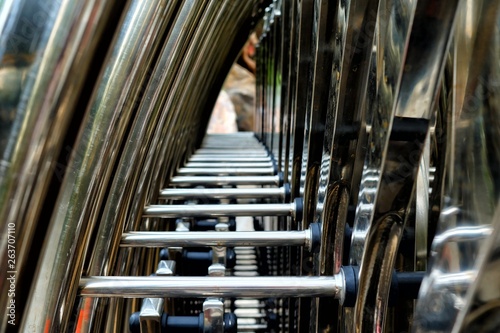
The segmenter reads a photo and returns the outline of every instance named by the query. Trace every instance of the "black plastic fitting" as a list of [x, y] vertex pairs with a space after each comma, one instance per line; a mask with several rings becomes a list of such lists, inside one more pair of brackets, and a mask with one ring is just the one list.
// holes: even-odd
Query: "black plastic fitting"
[[273, 172], [274, 175], [278, 174], [279, 171], [277, 163], [275, 159], [273, 158], [275, 157], [272, 157], [271, 162], [272, 162]]
[[284, 202], [290, 202], [291, 198], [291, 187], [289, 183], [285, 183], [283, 184], [284, 190]]
[[[208, 268], [213, 262], [213, 250], [205, 251], [198, 251], [190, 249], [183, 249], [182, 254], [178, 259], [177, 267], [179, 275], [186, 276], [207, 276]], [[236, 254], [233, 248], [226, 248], [226, 268], [234, 268], [236, 264]], [[160, 252], [160, 260], [170, 260], [169, 256], [168, 249], [162, 249]]]
[[294, 199], [295, 207], [295, 220], [298, 222], [302, 221], [303, 217], [303, 208], [304, 210], [303, 199], [299, 197]]
[[278, 179], [278, 187], [280, 187], [284, 185], [284, 176], [283, 172], [279, 172], [277, 173]]
[[[220, 223], [219, 221], [215, 220], [198, 220], [193, 223], [192, 231], [210, 231], [215, 230], [215, 226]], [[236, 222], [235, 218], [230, 218], [227, 224], [228, 224], [229, 231], [235, 231], [236, 229]]]
[[[389, 306], [394, 306], [397, 302], [398, 299], [417, 299], [419, 291], [425, 272], [395, 272], [394, 270], [389, 295]], [[359, 266], [343, 266], [342, 269], [344, 274], [345, 284], [345, 297], [343, 305], [345, 307], [353, 307], [355, 304], [359, 286]]]
[[321, 240], [321, 227], [319, 223], [310, 223], [309, 228], [311, 232], [311, 245], [310, 252], [313, 253], [318, 253], [320, 252]]
[[[204, 327], [204, 318], [203, 313], [197, 316], [170, 316], [164, 312], [161, 319], [161, 333], [203, 333]], [[224, 333], [237, 333], [237, 318], [235, 314], [227, 313], [224, 316]], [[129, 328], [131, 333], [140, 333], [140, 312], [134, 312], [129, 319]]]

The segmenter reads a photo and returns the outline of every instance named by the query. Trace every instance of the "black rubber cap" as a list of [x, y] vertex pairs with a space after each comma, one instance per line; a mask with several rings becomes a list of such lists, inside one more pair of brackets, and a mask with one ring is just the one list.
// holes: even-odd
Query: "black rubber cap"
[[224, 332], [227, 333], [237, 333], [237, 317], [235, 314], [231, 313], [228, 313], [224, 314]]
[[[389, 295], [388, 306], [394, 307], [397, 303], [398, 299], [408, 300], [417, 298], [420, 286], [426, 272], [399, 272], [393, 271], [391, 285]], [[359, 266], [342, 266], [345, 279], [345, 299], [343, 305], [345, 307], [352, 307], [355, 305], [358, 289]]]
[[236, 253], [233, 248], [227, 248], [226, 253], [226, 268], [230, 268], [231, 269], [235, 267], [236, 263]]
[[[188, 249], [184, 249], [182, 253], [182, 260], [179, 273], [182, 275], [191, 276], [200, 276], [206, 275], [207, 271], [209, 267], [213, 262], [213, 251], [211, 250], [205, 252]], [[236, 263], [236, 254], [233, 248], [226, 248], [226, 268], [230, 269], [235, 267]]]
[[168, 314], [164, 313], [162, 317], [161, 332], [164, 333], [203, 333], [203, 313], [198, 316], [169, 316]]
[[353, 307], [355, 306], [358, 289], [358, 283], [359, 267], [355, 266], [342, 266], [342, 270], [344, 274], [345, 282], [345, 298], [343, 304], [344, 307]]
[[277, 163], [275, 159], [273, 157], [272, 159], [273, 173], [274, 175], [278, 174], [279, 171]]
[[284, 183], [283, 188], [284, 186], [284, 202], [289, 203], [291, 199], [291, 187], [289, 183]]
[[[193, 223], [193, 231], [210, 231], [215, 230], [215, 226], [219, 223], [221, 223], [217, 220], [200, 220]], [[236, 229], [236, 223], [235, 218], [230, 218], [227, 224], [228, 224], [229, 231], [235, 231]]]
[[399, 287], [398, 290], [398, 297], [405, 299], [417, 299], [418, 297], [420, 287], [422, 282], [425, 275], [425, 271], [419, 271], [417, 272], [397, 272], [397, 278]]
[[393, 270], [392, 279], [390, 287], [389, 294], [388, 306], [393, 308], [396, 304], [398, 299], [399, 291], [398, 278], [395, 270]]
[[309, 227], [311, 231], [311, 245], [310, 252], [313, 253], [319, 253], [321, 244], [321, 227], [319, 223], [311, 223]]
[[302, 221], [303, 215], [303, 199], [299, 197], [294, 199], [295, 207], [295, 218], [296, 222], [298, 222]]
[[[197, 316], [170, 316], [166, 313], [163, 313], [161, 320], [161, 333], [203, 333], [204, 325], [204, 316], [202, 312]], [[229, 313], [224, 314], [224, 333], [237, 333], [237, 318], [235, 314]], [[130, 316], [129, 323], [129, 328], [131, 333], [140, 333], [140, 312], [135, 312]]]
[[284, 176], [283, 172], [279, 172], [277, 173], [278, 179], [278, 187], [280, 187], [284, 185]]
[[132, 333], [140, 333], [140, 313], [138, 312], [136, 312], [132, 314], [129, 319], [129, 331]]
[[164, 248], [160, 250], [160, 260], [169, 260], [169, 255], [168, 248]]

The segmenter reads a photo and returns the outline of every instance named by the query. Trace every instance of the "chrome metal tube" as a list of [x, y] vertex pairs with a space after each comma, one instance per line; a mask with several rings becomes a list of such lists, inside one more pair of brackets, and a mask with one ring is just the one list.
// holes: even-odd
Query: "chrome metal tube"
[[231, 158], [232, 157], [239, 157], [260, 158], [264, 158], [269, 156], [268, 152], [251, 151], [253, 150], [247, 151], [243, 151], [236, 149], [215, 149], [213, 150], [205, 150], [196, 152], [193, 157], [197, 156], [206, 157], [218, 157], [222, 160], [227, 157]]
[[80, 280], [79, 295], [90, 297], [114, 297], [135, 298], [158, 297], [193, 297], [197, 298], [216, 297], [264, 298], [273, 297], [331, 297], [340, 298], [343, 288], [343, 282], [339, 274], [332, 277], [207, 277], [107, 277], [87, 277]]
[[257, 175], [274, 175], [276, 170], [272, 167], [262, 168], [201, 168], [185, 167], [178, 170], [177, 174], [180, 175], [232, 175], [236, 176]]
[[[241, 141], [237, 139], [227, 138], [225, 138], [218, 142], [212, 142], [202, 146], [202, 147], [198, 149], [239, 149], [244, 149], [265, 150], [265, 146], [259, 143], [247, 141]], [[226, 142], [229, 140], [238, 140], [238, 142]]]
[[159, 196], [160, 199], [190, 199], [194, 198], [203, 199], [203, 198], [210, 199], [233, 199], [266, 198], [279, 198], [284, 199], [286, 194], [286, 189], [283, 187], [276, 188], [220, 188], [200, 189], [196, 188], [190, 189], [174, 188], [161, 190]]
[[246, 151], [252, 151], [262, 153], [266, 152], [265, 146], [258, 144], [247, 143], [243, 142], [223, 144], [225, 143], [221, 142], [219, 143], [215, 143], [207, 146], [203, 146], [196, 151], [195, 154], [199, 152], [207, 151], [208, 152], [216, 151], [218, 150], [223, 152], [230, 151], [237, 151], [241, 150]]
[[265, 168], [274, 166], [272, 162], [233, 162], [233, 163], [221, 161], [215, 161], [211, 162], [189, 162], [185, 164], [185, 168]]
[[290, 216], [295, 217], [296, 211], [296, 203], [285, 203], [281, 204], [229, 204], [207, 205], [153, 205], [145, 207], [142, 217], [176, 218], [179, 217], [212, 217], [235, 216]]
[[171, 179], [170, 184], [172, 186], [186, 186], [209, 185], [275, 185], [279, 185], [281, 180], [279, 176], [211, 176], [176, 176]]
[[269, 162], [272, 160], [270, 156], [264, 157], [241, 157], [219, 156], [210, 156], [194, 155], [188, 160], [191, 162], [222, 162], [220, 161], [227, 162]]
[[124, 233], [122, 237], [121, 247], [146, 247], [150, 248], [175, 247], [198, 247], [221, 246], [227, 247], [240, 246], [269, 247], [276, 246], [309, 246], [311, 242], [311, 233], [309, 229], [300, 231], [254, 231], [204, 232], [134, 232]]
[[264, 331], [268, 329], [268, 325], [264, 324], [240, 324], [242, 325], [238, 325], [238, 332], [247, 332]]

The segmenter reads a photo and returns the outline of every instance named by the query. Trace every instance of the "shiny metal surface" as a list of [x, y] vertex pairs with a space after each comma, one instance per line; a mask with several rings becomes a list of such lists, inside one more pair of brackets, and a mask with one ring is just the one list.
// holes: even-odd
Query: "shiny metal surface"
[[197, 155], [190, 157], [189, 161], [192, 162], [219, 162], [223, 160], [223, 161], [231, 163], [236, 162], [270, 162], [272, 158], [268, 157], [236, 157], [214, 156], [195, 156]]
[[[377, 0], [222, 0], [128, 1], [0, 0], [0, 214], [6, 222], [0, 229], [0, 266], [15, 265], [18, 279], [13, 283], [8, 270], [0, 271], [0, 305], [16, 302], [16, 326], [0, 317], [0, 331], [106, 333], [126, 332], [130, 315], [139, 311], [141, 331], [161, 332], [160, 315], [197, 316], [204, 310], [205, 330], [223, 332], [224, 311], [240, 315], [238, 331], [261, 331], [281, 333], [330, 332], [495, 332], [500, 330], [499, 244], [500, 86], [500, 5], [499, 1]], [[206, 134], [210, 113], [232, 63], [254, 27], [258, 40], [256, 51], [255, 133]], [[255, 68], [246, 53], [241, 53], [252, 72]], [[244, 49], [252, 53], [254, 35]], [[320, 249], [315, 239], [321, 231]], [[422, 271], [428, 272], [421, 286]], [[262, 28], [256, 23], [264, 15]]]
[[425, 140], [422, 155], [419, 166], [415, 187], [415, 194], [414, 198], [415, 202], [415, 258], [414, 262], [416, 271], [427, 271], [428, 243], [429, 228], [430, 196], [430, 148], [431, 140], [429, 134]]
[[197, 157], [201, 158], [208, 157], [219, 157], [222, 161], [225, 157], [232, 158], [232, 157], [263, 158], [269, 156], [269, 154], [263, 150], [255, 151], [238, 150], [212, 149], [207, 149], [205, 150], [201, 149], [196, 151], [193, 157]]
[[176, 266], [176, 262], [172, 260], [160, 260], [158, 267], [155, 273], [158, 276], [169, 276], [174, 275]]
[[[164, 299], [160, 298], [149, 298], [143, 300], [140, 313], [140, 319], [141, 331], [157, 333], [161, 332], [161, 318], [163, 313], [164, 303]], [[158, 276], [170, 276], [174, 275], [175, 269], [175, 261], [169, 260], [161, 260], [155, 273], [157, 277]]]
[[164, 189], [160, 191], [159, 198], [164, 199], [189, 199], [193, 198], [204, 199], [233, 199], [256, 198], [276, 198], [285, 199], [285, 188], [281, 187], [279, 188], [271, 187], [269, 188], [216, 188], [212, 189], [198, 188], [191, 189], [175, 188]]
[[246, 168], [229, 168], [225, 167], [221, 168], [201, 168], [185, 167], [178, 170], [177, 174], [181, 176], [184, 175], [232, 175], [236, 176], [255, 175], [275, 175], [275, 170], [273, 167], [261, 168], [252, 168], [254, 167]]
[[143, 217], [159, 217], [166, 218], [189, 217], [211, 217], [234, 216], [290, 216], [295, 218], [296, 212], [296, 207], [295, 203], [285, 203], [283, 204], [229, 204], [207, 205], [153, 205], [145, 207], [143, 213]]
[[274, 166], [271, 162], [238, 162], [230, 163], [219, 161], [215, 162], [187, 162], [185, 165], [186, 168], [266, 168]]
[[[378, 23], [379, 32], [382, 37], [377, 45], [377, 55], [379, 62], [385, 58], [383, 72], [378, 79], [377, 105], [375, 111], [369, 141], [370, 150], [366, 154], [365, 167], [370, 177], [375, 176], [374, 188], [361, 188], [358, 204], [358, 210], [364, 206], [372, 206], [372, 211], [361, 218], [356, 217], [353, 235], [353, 247], [356, 237], [355, 233], [366, 232], [366, 238], [361, 258], [354, 256], [354, 261], [360, 262], [360, 275], [359, 290], [354, 313], [354, 329], [359, 332], [375, 332], [383, 330], [385, 324], [391, 277], [413, 193], [416, 172], [422, 155], [423, 146], [427, 133], [439, 82], [444, 66], [444, 59], [447, 49], [458, 3], [457, 1], [440, 4], [434, 1], [423, 1], [403, 3], [386, 3], [382, 0], [378, 15], [385, 15], [384, 10], [389, 10], [390, 16], [387, 21]], [[410, 121], [415, 128], [421, 129], [413, 140], [397, 140], [393, 133], [401, 121]], [[393, 34], [397, 34], [401, 38], [394, 40]], [[375, 189], [370, 196], [365, 195]], [[402, 170], [402, 163], [407, 170]], [[366, 226], [360, 228], [360, 223]]]
[[203, 333], [224, 333], [224, 303], [220, 299], [214, 298], [208, 298], [203, 304], [204, 324]]
[[[365, 13], [375, 13], [379, 1], [348, 1], [338, 3], [335, 11], [336, 39], [335, 44], [341, 46], [334, 49], [333, 56], [333, 69], [331, 94], [335, 102], [331, 104], [332, 110], [327, 113], [323, 145], [323, 151], [320, 172], [315, 218], [322, 222], [322, 242], [321, 253], [317, 263], [319, 275], [329, 275], [339, 273], [343, 261], [345, 232], [348, 216], [349, 205], [355, 204], [358, 185], [356, 179], [360, 178], [359, 169], [354, 163], [362, 164], [360, 157], [365, 143], [364, 114], [368, 98], [367, 87], [370, 68], [371, 45], [373, 41], [373, 16]], [[343, 313], [338, 304], [328, 299], [320, 299], [316, 301], [317, 315], [315, 319], [318, 329], [330, 331], [337, 325], [343, 330], [350, 331], [350, 323], [342, 322], [344, 317], [340, 316], [338, 325], [332, 320], [328, 311]]]
[[169, 186], [185, 186], [208, 185], [206, 186], [215, 185], [279, 185], [280, 180], [280, 176], [211, 176], [176, 176], [171, 179]]
[[251, 232], [247, 231], [237, 232], [238, 231], [230, 232], [162, 232], [146, 231], [123, 233], [122, 240], [120, 246], [125, 247], [192, 247], [215, 246], [222, 246], [226, 247], [239, 246], [310, 246], [311, 233], [309, 229], [300, 231], [259, 231]]
[[[153, 176], [155, 171], [152, 165], [156, 154], [163, 156], [161, 147], [159, 143], [162, 126], [166, 131], [169, 127], [163, 125], [171, 118], [172, 113], [164, 111], [165, 100], [170, 96], [169, 92], [178, 89], [177, 81], [181, 79], [186, 85], [189, 81], [178, 74], [185, 67], [191, 69], [191, 73], [196, 73], [190, 65], [198, 53], [203, 55], [204, 49], [200, 47], [200, 41], [206, 37], [205, 33], [214, 29], [217, 25], [213, 18], [225, 2], [213, 1], [183, 1], [169, 35], [160, 55], [144, 95], [149, 97], [144, 99], [140, 106], [117, 171], [117, 175], [111, 188], [112, 193], [118, 194], [109, 198], [101, 224], [99, 241], [94, 252], [90, 270], [96, 274], [110, 274], [104, 273], [117, 269], [123, 273], [132, 271], [136, 274], [140, 274], [141, 267], [137, 263], [141, 258], [141, 251], [135, 252], [126, 249], [118, 251], [118, 245], [122, 230], [136, 229], [140, 220], [141, 208], [148, 193], [142, 189], [149, 187], [151, 192], [156, 194], [160, 191], [148, 185], [149, 179], [159, 180], [160, 176]], [[119, 317], [118, 313], [108, 312], [107, 317], [107, 325], [110, 331], [117, 332], [121, 331], [121, 324], [113, 319]], [[154, 150], [139, 149], [142, 147], [150, 147]], [[100, 304], [106, 304], [105, 299]], [[120, 213], [116, 214], [118, 208]]]
[[[165, 26], [165, 21], [171, 14], [171, 9], [164, 1], [158, 9], [158, 2], [141, 3], [132, 2], [121, 22], [121, 29], [114, 41], [113, 47], [106, 61], [105, 69], [101, 74], [97, 88], [84, 119], [85, 127], [80, 134], [78, 144], [68, 167], [67, 177], [64, 181], [57, 205], [58, 209], [52, 218], [46, 245], [43, 251], [40, 267], [27, 310], [27, 314], [22, 327], [30, 327], [34, 331], [41, 331], [45, 329], [66, 331], [74, 295], [75, 277], [80, 274], [84, 254], [80, 249], [87, 242], [93, 223], [93, 211], [100, 203], [90, 200], [86, 194], [93, 192], [96, 198], [102, 197], [111, 170], [105, 167], [113, 162], [104, 156], [115, 156], [114, 152], [119, 146], [120, 140], [139, 92], [139, 86], [145, 79], [145, 70], [150, 64], [153, 53], [160, 41], [149, 37], [161, 34]], [[92, 147], [93, 154], [86, 153]], [[79, 10], [74, 15], [81, 16]], [[139, 24], [145, 21], [151, 24]], [[59, 255], [66, 252], [66, 256]]]
[[[77, 102], [86, 78], [91, 77], [89, 70], [112, 10], [121, 11], [114, 1], [50, 1], [27, 0], [23, 1], [2, 1], [0, 19], [0, 91], [0, 216], [3, 222], [0, 228], [0, 255], [2, 267], [6, 267], [9, 227], [15, 224], [16, 246], [16, 277], [19, 290], [29, 288], [32, 278], [31, 273], [25, 275], [28, 263], [34, 264], [29, 258], [30, 245], [34, 240], [38, 220], [46, 200], [50, 201], [49, 186], [52, 180], [60, 181], [61, 177], [58, 159], [68, 127], [77, 107]], [[0, 304], [3, 309], [7, 306], [8, 285], [3, 282], [0, 286]], [[22, 312], [24, 306], [18, 297], [18, 314]], [[5, 328], [6, 320], [1, 320], [0, 331]], [[6, 270], [2, 270], [0, 277], [5, 280]]]
[[312, 297], [316, 296], [333, 297], [340, 297], [342, 284], [338, 276], [333, 277], [86, 277], [81, 279], [79, 295], [90, 297], [201, 297], [243, 297], [247, 298], [276, 297]]
[[141, 333], [161, 333], [161, 317], [163, 312], [164, 300], [163, 298], [145, 298], [142, 303], [140, 314], [140, 329]]
[[[498, 84], [494, 83], [498, 78], [498, 59], [500, 15], [498, 3], [485, 1], [464, 1], [459, 10], [452, 54], [453, 78], [454, 89], [450, 93], [451, 101], [447, 114], [449, 125], [449, 134], [446, 139], [448, 148], [446, 160], [442, 207], [436, 234], [432, 243], [429, 272], [424, 280], [417, 305], [413, 332], [463, 332], [467, 331], [492, 332], [498, 330], [498, 284], [494, 282], [498, 273], [493, 254], [498, 245], [498, 175], [494, 166], [498, 160]], [[469, 276], [455, 285], [446, 285], [441, 282], [449, 276]], [[428, 316], [436, 316], [435, 320], [429, 321]], [[479, 45], [489, 45], [485, 49]], [[489, 92], [484, 95], [478, 91]], [[491, 148], [485, 153], [485, 147]]]

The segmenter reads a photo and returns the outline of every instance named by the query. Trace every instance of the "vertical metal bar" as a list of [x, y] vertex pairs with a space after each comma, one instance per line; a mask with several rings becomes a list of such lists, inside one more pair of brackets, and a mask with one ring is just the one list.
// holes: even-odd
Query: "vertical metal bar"
[[[432, 256], [427, 275], [424, 279], [417, 304], [413, 331], [460, 332], [480, 330], [491, 324], [496, 329], [498, 321], [496, 315], [498, 307], [498, 283], [486, 282], [498, 274], [498, 264], [494, 263], [494, 251], [498, 251], [499, 202], [498, 187], [499, 179], [496, 165], [499, 160], [498, 103], [494, 106], [500, 95], [498, 53], [500, 49], [500, 3], [488, 1], [463, 1], [459, 9], [452, 55], [453, 63], [453, 80], [450, 92], [452, 101], [447, 121], [450, 125], [447, 135], [447, 156], [443, 167], [445, 176], [443, 189], [436, 189], [444, 198], [435, 237], [431, 246]], [[450, 275], [470, 277], [453, 285], [442, 283]], [[431, 314], [434, 321], [427, 320]], [[488, 230], [493, 231], [488, 237]], [[432, 312], [431, 308], [440, 310]]]
[[[382, 52], [377, 55], [386, 59], [383, 77], [379, 78], [378, 102], [369, 144], [373, 149], [366, 154], [365, 168], [376, 175], [374, 201], [368, 201], [369, 197], [365, 196], [368, 187], [360, 192], [358, 207], [365, 204], [373, 205], [373, 213], [367, 217], [366, 240], [361, 261], [359, 289], [354, 312], [354, 326], [356, 331], [364, 332], [383, 331], [385, 322], [390, 282], [399, 244], [413, 193], [415, 179], [429, 125], [433, 105], [444, 66], [444, 57], [446, 53], [455, 16], [458, 1], [449, 2], [445, 5], [436, 0], [418, 1], [415, 7], [411, 4], [407, 8], [409, 15], [402, 20], [396, 13], [403, 14], [398, 7], [402, 4], [391, 3], [389, 8], [391, 15], [385, 28], [382, 24], [379, 32], [383, 42], [379, 46]], [[411, 138], [401, 139], [393, 132], [408, 121], [414, 129], [421, 129]], [[392, 56], [393, 50], [395, 31], [400, 34], [401, 42], [398, 46], [402, 56]], [[355, 228], [359, 225], [360, 218], [356, 217]], [[379, 14], [385, 13], [383, 5]]]

